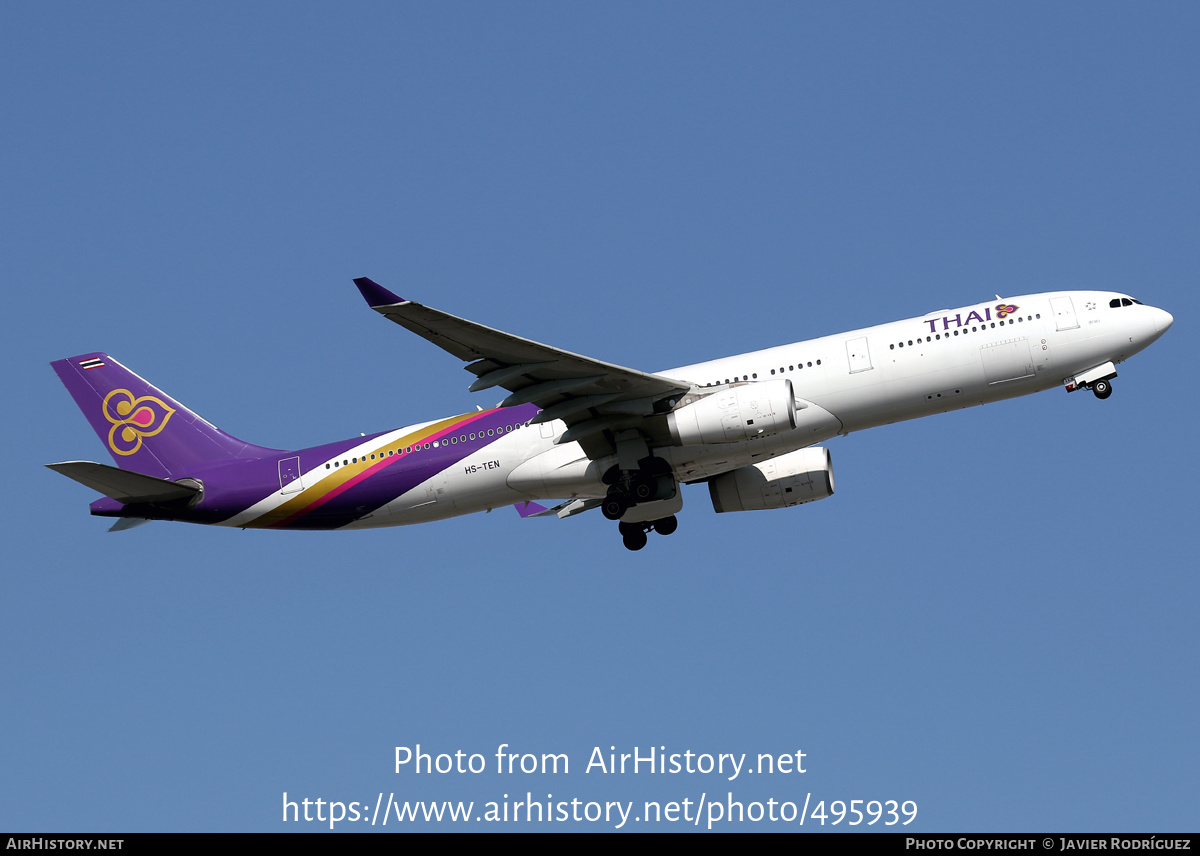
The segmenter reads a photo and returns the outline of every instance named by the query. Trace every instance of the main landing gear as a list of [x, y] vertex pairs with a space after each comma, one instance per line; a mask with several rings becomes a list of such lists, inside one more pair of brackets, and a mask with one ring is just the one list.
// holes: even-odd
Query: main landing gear
[[669, 466], [662, 459], [650, 457], [643, 460], [638, 470], [622, 470], [614, 465], [604, 475], [603, 482], [609, 486], [606, 496], [601, 506], [603, 515], [610, 520], [618, 520], [631, 508], [639, 504], [668, 499], [675, 495], [677, 487]]
[[1111, 383], [1106, 379], [1093, 382], [1090, 387], [1096, 397], [1102, 400], [1107, 399], [1112, 393], [1112, 388]]
[[[678, 523], [674, 515], [653, 520], [629, 521], [620, 520], [629, 510], [639, 505], [669, 500], [677, 494], [678, 488], [669, 466], [660, 458], [648, 457], [638, 462], [640, 466], [637, 470], [622, 470], [616, 466], [609, 469], [602, 480], [609, 485], [607, 494], [601, 505], [602, 512], [607, 519], [620, 521], [619, 530], [626, 548], [636, 551], [641, 549], [647, 544], [647, 532], [655, 531], [663, 535], [669, 535], [677, 529]], [[662, 510], [677, 510], [678, 506], [668, 506]]]

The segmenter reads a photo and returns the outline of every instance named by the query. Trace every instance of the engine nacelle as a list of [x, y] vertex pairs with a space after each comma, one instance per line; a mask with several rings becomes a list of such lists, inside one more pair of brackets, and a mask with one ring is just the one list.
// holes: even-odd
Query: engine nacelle
[[792, 452], [761, 463], [745, 467], [717, 476], [709, 481], [710, 498], [717, 513], [737, 511], [783, 508], [828, 497], [834, 493], [834, 482], [830, 453], [825, 447], [811, 447]]
[[767, 437], [793, 429], [796, 425], [796, 406], [791, 380], [781, 379], [736, 386], [704, 397], [669, 414], [667, 419], [672, 437], [680, 445], [709, 444], [739, 442], [758, 437]]

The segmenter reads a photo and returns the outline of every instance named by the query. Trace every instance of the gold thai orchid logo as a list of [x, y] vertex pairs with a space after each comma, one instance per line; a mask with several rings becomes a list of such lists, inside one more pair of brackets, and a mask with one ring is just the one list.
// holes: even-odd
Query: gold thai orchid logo
[[103, 416], [113, 425], [108, 434], [108, 446], [114, 453], [125, 456], [134, 454], [142, 448], [143, 439], [160, 433], [176, 410], [154, 395], [136, 397], [127, 389], [115, 389], [108, 393], [102, 405]]

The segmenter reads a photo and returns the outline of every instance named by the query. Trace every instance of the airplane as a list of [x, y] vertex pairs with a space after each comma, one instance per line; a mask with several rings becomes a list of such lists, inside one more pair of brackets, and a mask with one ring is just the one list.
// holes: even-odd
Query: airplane
[[92, 515], [115, 518], [114, 531], [156, 519], [266, 529], [354, 529], [408, 525], [514, 505], [522, 517], [568, 517], [599, 507], [603, 516], [616, 522], [626, 548], [640, 551], [653, 531], [665, 536], [675, 532], [685, 484], [707, 483], [712, 506], [719, 513], [783, 508], [826, 498], [834, 493], [833, 467], [825, 441], [851, 432], [1030, 394], [1063, 384], [1068, 392], [1089, 388], [1100, 400], [1110, 397], [1117, 365], [1155, 342], [1174, 322], [1169, 313], [1117, 292], [1067, 291], [1002, 298], [886, 324], [653, 373], [618, 366], [514, 336], [405, 299], [366, 277], [353, 280], [371, 309], [467, 363], [472, 393], [500, 387], [509, 393], [498, 406], [295, 451], [253, 446], [217, 428], [104, 353], [80, 354], [51, 364], [118, 466], [75, 460], [47, 466], [105, 495], [90, 505]]

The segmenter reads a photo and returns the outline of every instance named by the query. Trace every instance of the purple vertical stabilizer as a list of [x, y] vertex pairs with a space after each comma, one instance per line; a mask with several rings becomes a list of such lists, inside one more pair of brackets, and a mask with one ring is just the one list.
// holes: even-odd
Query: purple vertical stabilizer
[[157, 477], [173, 479], [186, 476], [193, 468], [226, 460], [256, 458], [276, 451], [245, 443], [218, 429], [105, 354], [94, 353], [52, 362], [52, 366], [119, 467]]

